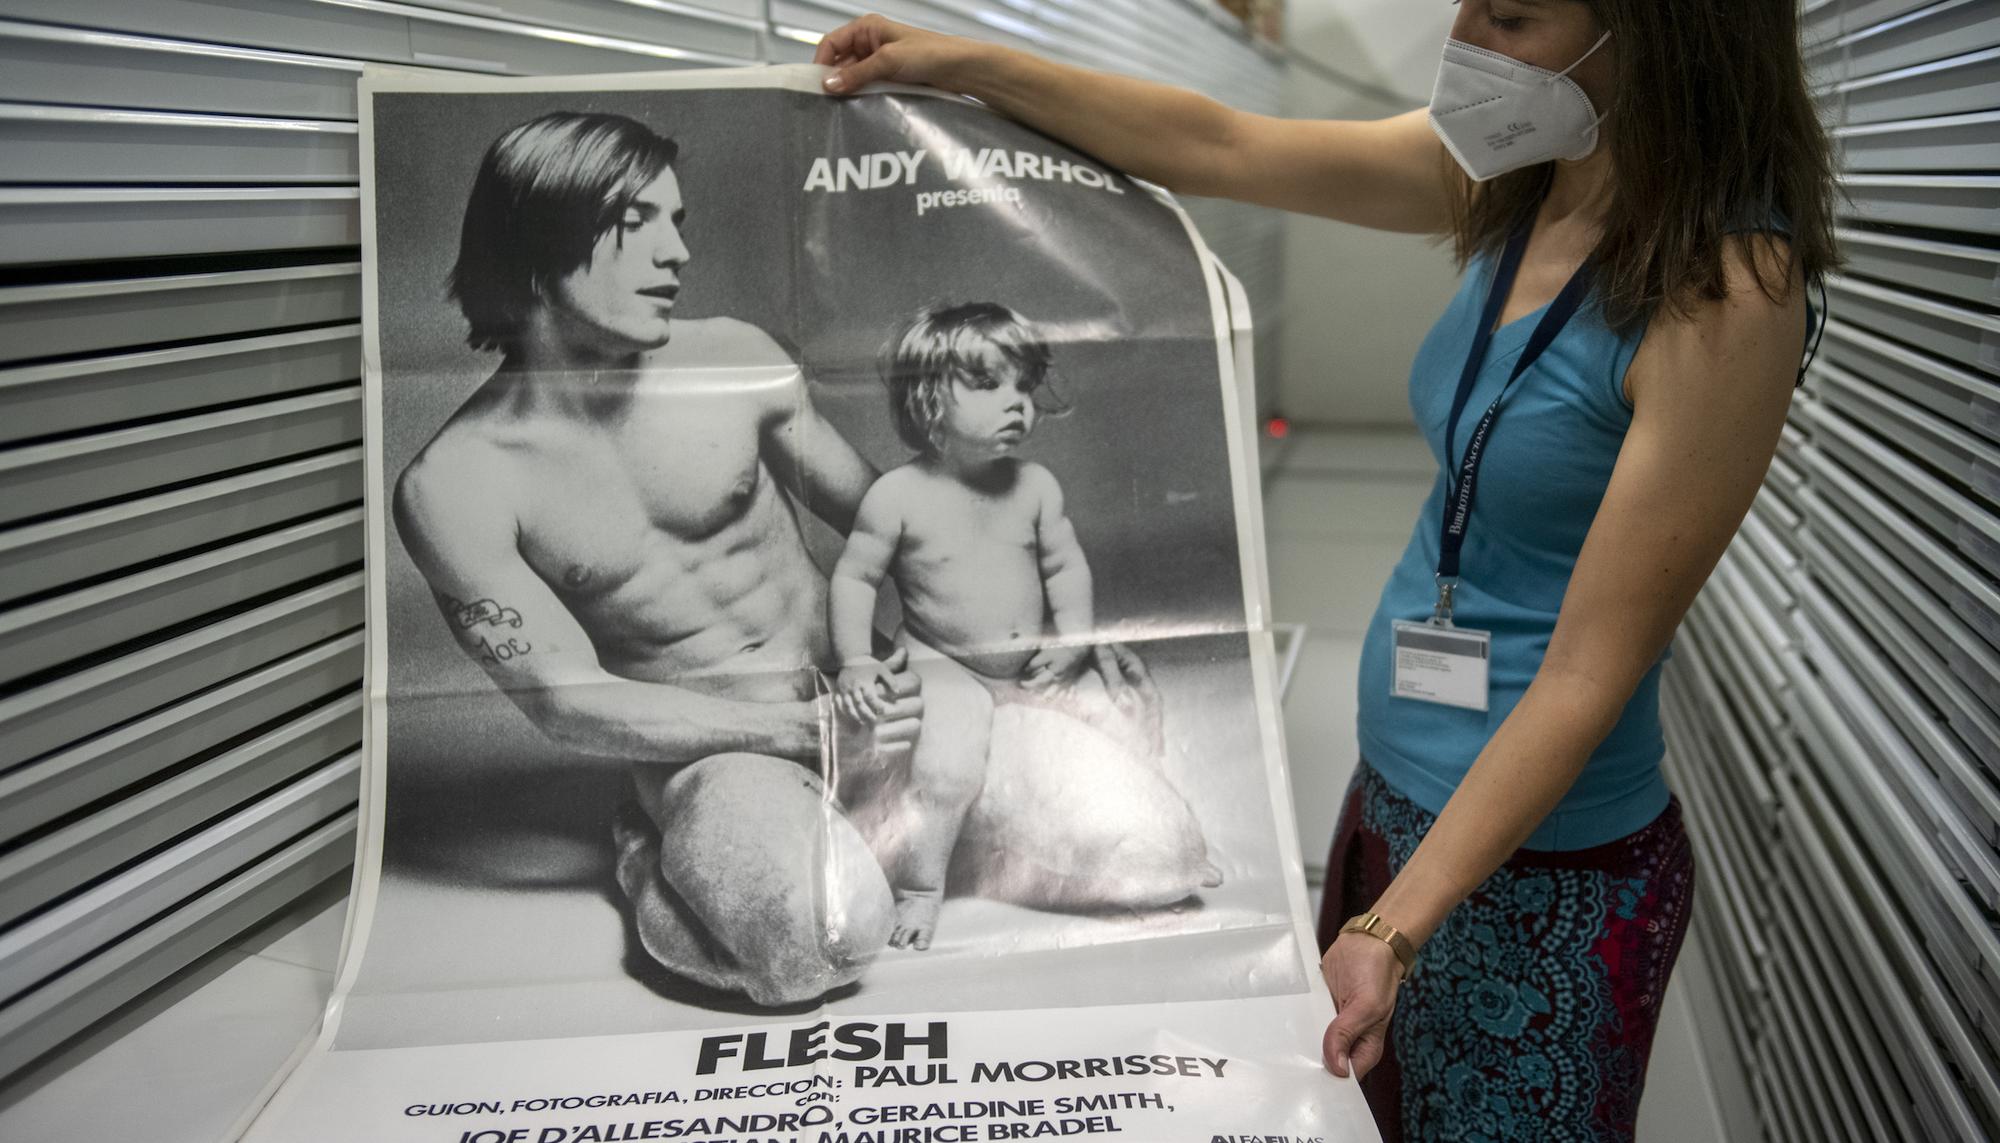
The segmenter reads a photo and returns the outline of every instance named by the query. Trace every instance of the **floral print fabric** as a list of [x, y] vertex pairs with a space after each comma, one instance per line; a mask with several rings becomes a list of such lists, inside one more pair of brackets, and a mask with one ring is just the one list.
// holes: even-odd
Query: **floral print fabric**
[[[1386, 1056], [1362, 1083], [1385, 1141], [1446, 1140], [1475, 1143], [1632, 1140], [1648, 1057], [1667, 980], [1686, 931], [1695, 873], [1691, 848], [1675, 800], [1653, 823], [1625, 838], [1580, 851], [1519, 851], [1449, 916], [1422, 949], [1416, 966], [1399, 993]], [[1330, 856], [1319, 938], [1324, 948], [1347, 917], [1371, 908], [1436, 818], [1397, 793], [1364, 761], [1356, 770]]]

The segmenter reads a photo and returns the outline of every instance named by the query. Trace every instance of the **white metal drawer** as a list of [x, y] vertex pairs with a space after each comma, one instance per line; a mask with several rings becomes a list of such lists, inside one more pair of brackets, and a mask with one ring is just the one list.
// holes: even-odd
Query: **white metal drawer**
[[[1976, 832], [1978, 842], [1989, 850], [2000, 846], [2000, 793], [1993, 774], [1982, 769], [1965, 745], [1914, 690], [1918, 683], [1893, 664], [1893, 656], [1875, 644], [1833, 598], [1814, 598], [1807, 601], [1807, 610], [1818, 639], [1838, 650], [1858, 681], [1873, 697], [1878, 711], [1897, 725], [1906, 743], [1924, 760], [1926, 770], [1957, 809], [1957, 816]], [[1990, 853], [1975, 860], [1982, 862], [1995, 859]]]
[[364, 553], [361, 509], [350, 508], [9, 610], [0, 611], [0, 686], [223, 611], [245, 599], [254, 599], [358, 565]]
[[[844, 23], [855, 9], [876, 10], [893, 19], [955, 35], [971, 35], [986, 31], [989, 36], [996, 31], [1004, 35], [1010, 31], [1008, 27], [992, 28], [967, 14], [963, 7], [943, 0], [932, 2], [925, 0], [870, 0], [868, 4], [844, 3], [824, 3], [819, 0], [803, 0], [798, 6], [816, 8], [838, 23]], [[1006, 24], [1005, 13], [1001, 12], [997, 23]], [[774, 20], [779, 4], [774, 2]]]
[[1756, 810], [1760, 823], [1766, 825], [1776, 817], [1776, 798], [1765, 766], [1776, 759], [1760, 759], [1740, 737], [1749, 724], [1761, 724], [1761, 717], [1740, 721], [1731, 714], [1728, 693], [1736, 689], [1727, 685], [1715, 672], [1712, 648], [1705, 639], [1688, 639], [1685, 650], [1677, 652], [1676, 663], [1668, 669], [1675, 670], [1684, 655], [1688, 663], [1683, 678], [1688, 685], [1688, 700], [1696, 703], [1706, 722], [1723, 736], [1722, 762], [1729, 768], [1731, 785], [1741, 791], [1743, 801]]
[[58, 900], [168, 841], [358, 747], [361, 730], [359, 695], [339, 699], [138, 792], [132, 792], [87, 816], [0, 855], [0, 925], [7, 925]]
[[[1923, 958], [1888, 906], [1888, 898], [1871, 874], [1814, 772], [1802, 768], [1796, 787], [1806, 793], [1806, 807], [1793, 807], [1799, 827], [1790, 835], [1798, 840], [1816, 872], [1820, 887], [1814, 901], [1836, 903], [1839, 920], [1835, 930], [1872, 933], [1879, 940], [1846, 942], [1860, 957], [1878, 990], [1876, 1012], [1883, 1025], [1897, 1025], [1904, 1034], [1904, 1051], [1891, 1057], [1905, 1072], [1913, 1094], [1920, 1093], [1915, 1106], [1952, 1125], [1951, 1138], [1978, 1138], [1984, 1129], [1959, 1088], [1959, 1082], [1931, 1039], [1941, 1009], [1950, 1028], [1950, 1001], [1942, 995], [1936, 978], [1921, 968]], [[1828, 847], [1840, 854], [1847, 872], [1836, 865]], [[1881, 924], [1866, 919], [1886, 912]], [[1898, 965], [1917, 966], [1912, 972]], [[1970, 1043], [1959, 1026], [1960, 1038]]]
[[1896, 394], [1893, 390], [1827, 362], [1814, 365], [1823, 382], [1820, 395], [1826, 407], [1869, 429], [1926, 469], [1941, 475], [1954, 491], [1989, 510], [2000, 509], [2000, 444], [1992, 443]]
[[[1822, 515], [1816, 525], [1831, 538], [1845, 543], [1849, 526], [1868, 540], [1867, 559], [1889, 558], [1897, 565], [1894, 582], [1908, 594], [1906, 612], [1936, 654], [1945, 660], [1965, 685], [1994, 711], [2000, 709], [2000, 635], [2000, 592], [1992, 582], [1918, 529], [1887, 502], [1830, 460], [1815, 466], [1826, 492], [1820, 503], [1837, 502], [1838, 520]], [[1879, 569], [1886, 577], [1892, 570], [1883, 566]]]
[[1801, 40], [1808, 45], [1816, 45], [1843, 34], [1874, 25], [1926, 6], [1935, 0], [1806, 0], [1801, 6], [1800, 18]]
[[14, 523], [147, 492], [163, 485], [220, 476], [237, 470], [355, 444], [361, 436], [361, 395], [359, 385], [0, 451], [0, 524]]
[[1816, 83], [1835, 82], [1876, 74], [2000, 45], [2000, 10], [1988, 0], [1944, 0], [1870, 22], [1851, 16], [1841, 34], [1813, 45], [1805, 54]]
[[1766, 677], [1765, 668], [1744, 649], [1754, 644], [1740, 637], [1733, 612], [1724, 610], [1718, 601], [1720, 596], [1705, 589], [1697, 607], [1689, 612], [1683, 627], [1697, 639], [1692, 648], [1720, 696], [1726, 696], [1732, 706], [1744, 713], [1742, 724], [1760, 745], [1766, 744], [1773, 735], [1782, 733], [1787, 718], [1776, 699], [1784, 684], [1781, 675], [1775, 682]]
[[1874, 1143], [1859, 1136], [1850, 1125], [1856, 1115], [1849, 1102], [1837, 1097], [1838, 1081], [1828, 1082], [1838, 1068], [1824, 1056], [1824, 1045], [1816, 1038], [1805, 1035], [1795, 1004], [1791, 965], [1781, 960], [1773, 965], [1771, 1018], [1766, 1026], [1772, 1059], [1776, 1061], [1794, 1105], [1810, 1132], [1804, 1138], [1831, 1143], [1841, 1140]]
[[709, 54], [720, 58], [704, 62], [714, 64], [754, 62], [758, 57], [762, 15], [750, 16], [672, 0], [508, 0], [501, 3], [469, 2], [465, 0], [407, 0], [408, 5], [563, 31], [585, 33]]
[[60, 820], [91, 803], [147, 781], [159, 773], [301, 708], [358, 688], [361, 679], [363, 635], [357, 631], [320, 642], [89, 738], [0, 774], [0, 846]]
[[1992, 235], [2000, 234], [2000, 175], [1841, 174], [1836, 181], [1844, 194], [1836, 203], [1841, 214], [1870, 222]]
[[1944, 357], [1966, 367], [2000, 374], [2000, 316], [1994, 315], [1853, 278], [1833, 276], [1826, 283], [1830, 303], [1843, 322], [1922, 347], [1926, 352]]
[[1886, 388], [1955, 424], [1981, 434], [1987, 441], [2000, 442], [2000, 383], [1987, 375], [1955, 366], [1840, 321], [1828, 322], [1821, 359]]
[[1978, 567], [1985, 553], [2000, 545], [2000, 520], [1980, 502], [1961, 492], [1863, 431], [1838, 410], [1827, 408], [1819, 411], [1819, 441], [1812, 454], [1836, 458]]
[[[1991, 838], [2000, 819], [2000, 792], [1989, 777], [1972, 768], [1953, 774], [1948, 784], [1928, 768], [1928, 758], [1904, 736], [1901, 720], [1886, 713], [1874, 687], [1891, 694], [1897, 707], [1906, 707], [1909, 699], [1892, 691], [1893, 669], [1866, 644], [1859, 631], [1833, 606], [1816, 607], [1807, 630], [1811, 661], [1860, 750], [1851, 756], [1887, 778], [1909, 812], [1925, 821], [1958, 875], [1989, 909], [2000, 899], [2000, 855], [1995, 855]], [[1961, 892], [1956, 883], [1934, 887], [1940, 892]], [[1960, 799], [1967, 791], [1979, 797], [1978, 802]], [[1830, 654], [1836, 647], [1851, 657], [1843, 658]]]
[[1836, 1079], [1835, 1091], [1859, 1115], [1855, 1138], [1865, 1141], [1916, 1138], [1902, 1107], [1901, 1085], [1881, 1061], [1878, 1052], [1863, 1050], [1875, 1027], [1853, 1008], [1852, 991], [1840, 967], [1822, 960], [1816, 917], [1796, 905], [1789, 865], [1784, 864], [1778, 882], [1777, 938], [1782, 957], [1794, 968], [1793, 985], [1805, 1032], [1826, 1048], [1845, 1084]]
[[[1830, 524], [1815, 534], [1810, 556], [1815, 576], [1829, 594], [1907, 678], [1920, 680], [1923, 695], [1944, 718], [1942, 725], [1974, 760], [2000, 756], [2000, 719], [1995, 719], [1938, 653], [1934, 653], [1910, 625], [1910, 614], [1925, 620], [1905, 603], [1901, 608], [1887, 600], [1896, 598], [1896, 585], [1878, 585], [1889, 573], [1855, 570], [1866, 567], [1867, 554], [1852, 553], [1852, 546], [1867, 546], [1844, 526]], [[1966, 791], [1957, 791], [1971, 805], [1978, 805]]]
[[358, 128], [354, 123], [181, 112], [0, 103], [0, 147], [7, 154], [0, 181], [11, 184], [249, 184], [253, 185], [357, 183], [359, 176]]
[[363, 491], [361, 449], [351, 448], [304, 458], [32, 524], [0, 531], [0, 563], [7, 571], [0, 579], [0, 604], [50, 592], [63, 586], [97, 580], [124, 568], [361, 502]]
[[288, 50], [332, 57], [411, 63], [407, 18], [363, 7], [299, 0], [147, 0], [143, 4], [116, 0], [7, 0], [7, 14], [20, 19], [210, 43]]
[[0, 739], [0, 772], [10, 771], [21, 763], [110, 730], [136, 718], [359, 627], [363, 620], [362, 577], [358, 572], [303, 591], [0, 699], [0, 721], [8, 730]]
[[0, 342], [0, 363], [91, 353], [153, 343], [223, 337], [272, 329], [357, 321], [360, 313], [360, 263], [340, 262], [140, 278], [105, 279], [0, 288], [0, 319], [8, 333]]
[[1757, 1040], [1751, 1054], [1756, 1066], [1755, 1080], [1759, 1091], [1759, 1109], [1764, 1118], [1767, 1133], [1779, 1143], [1822, 1143], [1826, 1138], [1823, 1128], [1813, 1123], [1809, 1114], [1811, 1101], [1802, 1101], [1789, 1060], [1768, 1030], [1775, 1018], [1767, 1004], [1759, 1026], [1766, 1030]]
[[1814, 525], [1808, 556], [1815, 577], [1834, 591], [1844, 605], [1909, 676], [1927, 679], [1929, 696], [1977, 758], [2000, 758], [2000, 718], [1977, 689], [1984, 674], [1960, 648], [1967, 642], [1980, 646], [1981, 641], [1961, 629], [1954, 616], [1868, 537], [1828, 506]]
[[1837, 123], [1855, 124], [1926, 118], [1984, 110], [2000, 106], [2000, 48], [1990, 48], [1830, 85], [1816, 93], [1822, 106], [1831, 110]]
[[1846, 169], [1857, 172], [1920, 171], [1953, 171], [2000, 167], [2000, 112], [1984, 111], [1963, 114], [1838, 127], [1831, 131]]
[[106, 427], [359, 381], [361, 372], [359, 326], [351, 324], [0, 369], [0, 444]]
[[1846, 272], [1863, 277], [1870, 277], [1931, 293], [1955, 297], [1980, 305], [2000, 305], [2000, 250], [1976, 246], [1841, 227], [1835, 232], [1843, 254], [1848, 260]]
[[[810, 59], [819, 35], [833, 30], [867, 10], [841, 3], [834, 3], [827, 0], [771, 0], [769, 7], [770, 18], [779, 35], [796, 46], [792, 54], [804, 50], [806, 59]], [[916, 26], [940, 30], [934, 20], [908, 20]]]
[[363, 65], [353, 60], [39, 24], [0, 20], [0, 99], [27, 102], [349, 120], [357, 118], [356, 83]]
[[67, 1040], [267, 916], [348, 869], [353, 861], [357, 816], [351, 812], [307, 834], [211, 890], [0, 1010], [0, 1073], [11, 1072]]
[[778, 24], [773, 27], [772, 35], [766, 46], [767, 59], [771, 63], [780, 65], [810, 63], [814, 58], [819, 35], [832, 28], [818, 29], [802, 28], [794, 25]]
[[750, 62], [754, 59], [675, 47], [663, 36], [654, 42], [579, 32], [494, 16], [490, 8], [479, 14], [380, 0], [149, 0], [141, 5], [119, 0], [9, 0], [9, 16], [195, 41], [256, 47], [351, 59], [507, 73], [616, 72], [671, 66], [695, 66]]
[[[1922, 839], [1920, 828], [1871, 768], [1844, 758], [1842, 764], [1800, 775], [1800, 787], [1842, 803], [1858, 825], [1871, 825], [1866, 854], [1885, 857], [1885, 842], [1917, 866], [1898, 866], [1902, 878], [1886, 880], [1867, 866], [1856, 836], [1836, 825], [1825, 840], [1845, 855], [1856, 902], [1878, 922], [1871, 929], [1892, 962], [1898, 962], [1917, 1017], [1943, 1043], [1968, 1095], [1980, 1103], [1990, 1118], [2000, 1122], [2000, 1070], [1975, 1035], [1975, 1013], [1991, 1005], [1991, 988], [1967, 973], [1959, 960], [1969, 956], [1991, 973], [1997, 942], [1990, 922], [1966, 896]], [[1835, 721], [1813, 721], [1808, 726], [1819, 749], [1851, 750], [1853, 744], [1838, 729]], [[1959, 1119], [1957, 1084], [1932, 1084], [1941, 1106]], [[1826, 696], [1804, 685], [1796, 695], [1822, 707]], [[1964, 1002], [1967, 988], [1980, 997], [1970, 1008]], [[1915, 924], [1901, 928], [1905, 914]]]
[[258, 801], [147, 858], [0, 935], [0, 1003], [13, 999], [183, 902], [199, 895], [260, 858], [354, 807], [359, 793], [359, 752], [312, 772]]
[[[542, 27], [522, 22], [492, 20], [385, 4], [409, 14], [410, 61], [420, 65], [519, 74], [582, 74], [696, 67], [741, 66], [756, 62], [753, 38], [749, 54], [739, 55], [678, 46], [665, 37], [642, 40]], [[725, 34], [732, 44], [741, 46], [743, 38], [736, 30], [710, 27], [711, 34]]]
[[[1797, 941], [1815, 958], [1829, 986], [1820, 998], [1830, 995], [1849, 1028], [1865, 1031], [1851, 1041], [1870, 1082], [1856, 1094], [1875, 1096], [1882, 1125], [1888, 1127], [1871, 1138], [1908, 1140], [1914, 1143], [1929, 1143], [1917, 1124], [1908, 1091], [1893, 1058], [1901, 1051], [1896, 1025], [1874, 1016], [1869, 994], [1873, 988], [1859, 954], [1849, 948], [1853, 940], [1833, 940], [1829, 934], [1840, 931], [1839, 922], [1822, 920], [1821, 911], [1833, 912], [1818, 893], [1808, 895], [1804, 888], [1808, 874], [1799, 872], [1812, 864], [1802, 857], [1785, 856], [1777, 864], [1780, 890], [1796, 928]], [[1887, 1036], [1882, 1051], [1866, 1049]], [[1787, 821], [1788, 831], [1799, 828], [1796, 815]]]
[[360, 241], [357, 187], [163, 188], [0, 187], [0, 265], [8, 265], [356, 246]]

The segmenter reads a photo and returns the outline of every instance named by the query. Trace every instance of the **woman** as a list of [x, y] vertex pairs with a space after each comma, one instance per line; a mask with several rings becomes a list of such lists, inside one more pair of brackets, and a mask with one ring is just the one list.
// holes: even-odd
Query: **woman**
[[1443, 467], [1363, 646], [1359, 766], [1330, 857], [1322, 968], [1339, 1012], [1323, 1040], [1329, 1069], [1359, 1075], [1385, 1139], [1630, 1138], [1664, 985], [1685, 932], [1694, 870], [1678, 809], [1659, 776], [1658, 676], [1671, 635], [1747, 511], [1775, 448], [1810, 325], [1805, 286], [1833, 265], [1829, 152], [1806, 92], [1791, 0], [1464, 0], [1453, 24], [1431, 109], [1375, 122], [1299, 122], [1238, 113], [1187, 91], [1068, 67], [867, 17], [826, 36], [817, 55], [836, 94], [884, 80], [932, 84], [972, 96], [1046, 133], [1177, 192], [1229, 198], [1451, 240], [1466, 271], [1463, 287], [1420, 348], [1411, 375], [1412, 406]]

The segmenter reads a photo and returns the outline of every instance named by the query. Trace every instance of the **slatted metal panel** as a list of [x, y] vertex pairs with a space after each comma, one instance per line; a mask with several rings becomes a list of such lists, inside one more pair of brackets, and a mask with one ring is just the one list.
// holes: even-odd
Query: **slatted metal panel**
[[[354, 847], [363, 652], [356, 78], [367, 61], [504, 74], [624, 71], [808, 59], [814, 38], [863, 9], [811, 0], [0, 0], [0, 530], [0, 1081], [316, 884], [346, 874]], [[887, 0], [880, 10], [915, 23], [1014, 44], [1074, 62], [1198, 86], [1249, 111], [1276, 112], [1282, 79], [1278, 54], [1250, 42], [1207, 0], [1107, 0], [1087, 7], [992, 0]], [[1279, 230], [1268, 211], [1201, 202], [1203, 231], [1266, 315], [1277, 313]]]
[[1821, 0], [1806, 6], [1808, 58], [1844, 167], [1843, 274], [1828, 283], [1832, 320], [1761, 497], [1684, 626], [1666, 684], [1670, 771], [1686, 803], [1707, 879], [1703, 938], [1735, 1013], [1705, 1014], [1757, 1068], [1750, 1084], [1766, 1137], [1791, 1140], [1956, 1140], [2000, 1137], [2000, 663], [2000, 173], [2000, 7], [1984, 0]]

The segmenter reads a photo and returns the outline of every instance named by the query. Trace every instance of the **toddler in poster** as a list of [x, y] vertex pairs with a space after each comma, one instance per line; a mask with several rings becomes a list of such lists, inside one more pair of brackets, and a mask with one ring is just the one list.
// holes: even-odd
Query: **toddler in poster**
[[880, 477], [867, 493], [831, 581], [830, 624], [834, 649], [842, 664], [837, 702], [864, 721], [881, 699], [885, 669], [870, 651], [878, 588], [886, 575], [898, 588], [904, 618], [897, 640], [922, 678], [926, 712], [905, 786], [848, 801], [892, 884], [898, 913], [890, 944], [926, 950], [931, 942], [949, 863], [965, 814], [984, 783], [996, 692], [1016, 688], [1044, 691], [1068, 683], [1105, 652], [1087, 645], [1094, 631], [1092, 573], [1064, 509], [1062, 488], [1047, 468], [1016, 456], [1042, 417], [1068, 410], [1051, 384], [1051, 350], [1017, 314], [1002, 305], [984, 302], [928, 309], [902, 328], [890, 344], [884, 368], [898, 433], [918, 457]]

